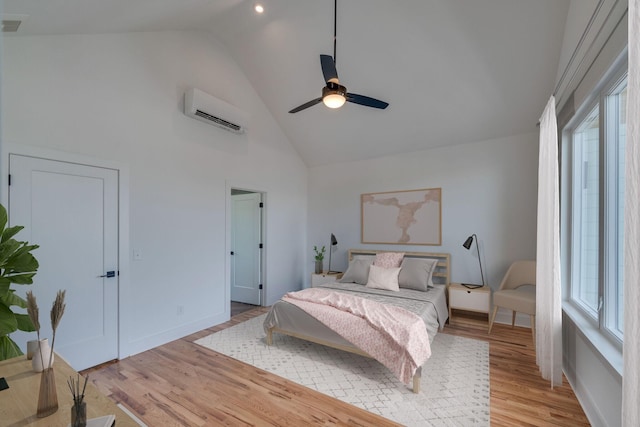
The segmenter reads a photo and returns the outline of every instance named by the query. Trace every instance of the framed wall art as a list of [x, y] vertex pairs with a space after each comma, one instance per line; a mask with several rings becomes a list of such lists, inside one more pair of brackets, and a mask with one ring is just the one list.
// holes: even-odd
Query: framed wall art
[[441, 188], [423, 189], [361, 194], [361, 242], [375, 244], [430, 245], [438, 246], [442, 244], [441, 195]]

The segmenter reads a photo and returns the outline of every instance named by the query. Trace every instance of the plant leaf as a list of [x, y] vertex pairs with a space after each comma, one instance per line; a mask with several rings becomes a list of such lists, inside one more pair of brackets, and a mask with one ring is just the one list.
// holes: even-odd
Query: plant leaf
[[6, 265], [9, 259], [20, 247], [21, 243], [12, 238], [8, 240], [0, 243], [0, 266], [3, 267]]
[[8, 275], [7, 277], [12, 283], [24, 285], [33, 283], [33, 278], [35, 274], [36, 273], [26, 273], [22, 274]]
[[22, 331], [29, 332], [34, 332], [35, 328], [30, 318], [27, 314], [18, 314], [14, 313], [17, 323], [17, 329]]
[[2, 233], [0, 242], [4, 242], [10, 239], [11, 238], [24, 228], [24, 226], [14, 226], [12, 227], [6, 228]]
[[9, 290], [9, 289], [11, 282], [10, 280], [4, 277], [0, 277], [0, 298], [1, 298], [10, 291]]
[[0, 204], [0, 232], [4, 233], [4, 230], [7, 223], [8, 217], [7, 212], [4, 206]]
[[0, 336], [0, 360], [5, 360], [23, 355], [23, 353], [16, 343], [8, 336]]
[[[9, 273], [15, 273], [34, 272], [39, 268], [39, 264], [35, 257], [31, 253], [21, 250], [15, 253], [8, 258], [6, 262], [8, 272], [5, 270], [5, 277]], [[26, 249], [29, 246], [25, 246]]]
[[18, 329], [28, 332], [36, 330], [28, 314], [14, 313], [11, 306], [26, 308], [27, 302], [21, 297], [15, 294], [15, 290], [11, 288], [11, 284], [26, 285], [33, 283], [33, 278], [39, 266], [38, 261], [30, 252], [40, 246], [26, 243], [12, 238], [25, 227], [19, 226], [7, 227], [8, 217], [5, 207], [0, 204], [0, 361], [22, 355], [22, 351], [8, 335]]
[[0, 297], [0, 302], [7, 306], [7, 307], [16, 306], [23, 308], [26, 308], [27, 306], [26, 300], [19, 295], [15, 294], [15, 290], [10, 289], [7, 295]]
[[4, 304], [5, 303], [0, 302], [0, 337], [7, 335], [17, 330], [17, 321], [15, 315], [9, 307]]
[[0, 245], [9, 244], [9, 243], [14, 244], [14, 242], [18, 244], [18, 248], [14, 250], [15, 251], [11, 254], [7, 256], [9, 257], [17, 257], [21, 255], [26, 252], [28, 252], [39, 247], [38, 245], [28, 245], [27, 242], [21, 242], [15, 240], [15, 239], [11, 239], [7, 241], [0, 244]]

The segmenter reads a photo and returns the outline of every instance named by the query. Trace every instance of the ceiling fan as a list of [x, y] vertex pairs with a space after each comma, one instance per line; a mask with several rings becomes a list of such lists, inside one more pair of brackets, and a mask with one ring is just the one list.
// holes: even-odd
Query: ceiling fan
[[386, 102], [366, 96], [348, 92], [346, 87], [340, 84], [336, 68], [336, 32], [337, 10], [337, 0], [334, 0], [334, 54], [332, 58], [330, 55], [320, 55], [320, 61], [323, 74], [326, 84], [322, 89], [322, 96], [301, 105], [289, 111], [289, 113], [296, 113], [322, 102], [328, 107], [333, 109], [341, 107], [346, 101], [370, 107], [381, 109], [385, 109], [389, 104]]

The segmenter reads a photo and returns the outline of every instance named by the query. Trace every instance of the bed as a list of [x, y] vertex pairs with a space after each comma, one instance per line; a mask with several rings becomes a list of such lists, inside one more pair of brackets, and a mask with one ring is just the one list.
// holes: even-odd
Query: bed
[[[399, 307], [419, 316], [424, 323], [430, 343], [438, 332], [442, 330], [448, 318], [448, 312], [446, 300], [446, 286], [450, 280], [450, 255], [441, 253], [409, 252], [351, 249], [349, 253], [349, 268], [337, 282], [318, 285], [314, 287], [336, 292], [341, 295], [357, 296], [395, 310]], [[334, 331], [285, 296], [273, 305], [265, 318], [264, 324], [267, 344], [272, 345], [274, 333], [284, 334], [316, 343], [369, 357], [372, 356], [343, 337], [344, 333]], [[377, 257], [393, 255], [402, 257], [398, 278], [401, 287], [396, 291], [372, 288], [365, 286], [374, 275], [369, 276], [369, 271], [377, 272], [381, 269], [371, 266]], [[417, 366], [412, 378], [412, 388], [415, 393], [419, 393], [421, 370], [421, 366]], [[431, 271], [422, 271], [430, 266]]]

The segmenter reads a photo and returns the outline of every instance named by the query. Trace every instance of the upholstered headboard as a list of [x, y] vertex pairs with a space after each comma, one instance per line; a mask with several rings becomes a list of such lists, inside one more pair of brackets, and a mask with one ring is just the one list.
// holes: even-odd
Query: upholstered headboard
[[434, 284], [439, 284], [448, 285], [450, 282], [450, 254], [444, 253], [414, 252], [395, 251], [383, 250], [353, 249], [348, 250], [349, 261], [352, 261], [354, 255], [376, 255], [377, 253], [390, 252], [403, 252], [405, 257], [437, 259], [438, 263], [435, 271], [433, 274], [433, 280]]

